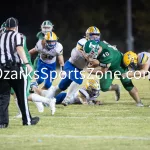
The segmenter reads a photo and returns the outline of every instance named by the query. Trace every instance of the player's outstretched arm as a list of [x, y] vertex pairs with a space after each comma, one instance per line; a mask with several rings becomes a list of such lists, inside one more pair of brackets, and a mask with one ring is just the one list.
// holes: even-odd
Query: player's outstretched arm
[[144, 64], [142, 65], [140, 70], [133, 71], [129, 71], [123, 74], [122, 73], [122, 77], [126, 78], [126, 77], [130, 78], [135, 77], [139, 77], [139, 76], [143, 77], [147, 75], [148, 75], [149, 64]]
[[38, 53], [36, 49], [34, 48], [30, 50], [29, 49], [29, 54], [32, 55], [36, 53]]
[[[62, 67], [64, 66], [64, 59], [63, 55], [59, 55], [58, 58], [58, 60], [61, 68]], [[63, 69], [62, 68], [62, 70], [63, 70]]]

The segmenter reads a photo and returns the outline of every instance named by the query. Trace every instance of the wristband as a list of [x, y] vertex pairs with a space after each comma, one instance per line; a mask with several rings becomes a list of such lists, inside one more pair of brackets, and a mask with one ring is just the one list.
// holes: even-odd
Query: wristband
[[28, 63], [24, 63], [24, 65], [30, 64]]

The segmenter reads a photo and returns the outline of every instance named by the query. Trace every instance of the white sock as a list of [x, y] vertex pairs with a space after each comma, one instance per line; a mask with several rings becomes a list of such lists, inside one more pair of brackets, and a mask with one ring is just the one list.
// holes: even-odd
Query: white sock
[[33, 100], [33, 104], [34, 102], [36, 106], [38, 110], [38, 112], [42, 112], [40, 113], [44, 112], [44, 107], [42, 102], [35, 102]]
[[79, 86], [80, 85], [75, 82], [72, 82], [68, 89], [67, 94], [64, 100], [65, 100], [69, 101], [67, 100], [71, 101], [69, 100], [77, 90]]
[[59, 94], [62, 90], [58, 88], [60, 87], [57, 86], [55, 87], [53, 86], [49, 88], [47, 93], [46, 96], [47, 98], [51, 98], [54, 97]]
[[48, 90], [42, 90], [41, 92], [41, 96], [46, 97], [47, 93], [48, 95]]
[[47, 103], [46, 104], [49, 102], [49, 98], [44, 97], [34, 93], [32, 94], [31, 95], [32, 101], [37, 102]]

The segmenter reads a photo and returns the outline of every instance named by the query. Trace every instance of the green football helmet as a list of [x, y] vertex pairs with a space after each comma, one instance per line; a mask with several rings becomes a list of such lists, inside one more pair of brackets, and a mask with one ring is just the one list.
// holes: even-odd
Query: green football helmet
[[43, 22], [41, 26], [42, 33], [45, 34], [48, 32], [51, 32], [53, 30], [53, 26], [55, 26], [48, 20], [47, 20]]
[[1, 26], [0, 31], [0, 35], [4, 33], [6, 29], [6, 23], [4, 22]]
[[97, 42], [93, 40], [90, 40], [86, 42], [83, 48], [84, 52], [85, 53], [87, 57], [94, 59], [97, 58], [98, 54], [99, 47], [99, 43], [98, 45]]

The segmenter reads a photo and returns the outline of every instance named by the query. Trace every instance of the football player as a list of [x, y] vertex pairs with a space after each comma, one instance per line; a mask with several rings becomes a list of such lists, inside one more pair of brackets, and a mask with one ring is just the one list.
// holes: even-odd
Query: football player
[[[101, 70], [100, 75], [103, 75], [100, 80], [100, 85], [101, 89], [103, 92], [110, 91], [115, 91], [119, 90], [118, 86], [112, 84], [112, 83], [114, 79], [116, 71], [120, 73], [117, 75], [125, 89], [126, 89], [135, 101], [137, 105], [137, 106], [142, 107], [143, 105], [139, 96], [137, 88], [135, 87], [130, 79], [121, 77], [121, 74], [125, 73], [129, 70], [128, 69], [123, 63], [123, 54], [115, 47], [111, 45], [105, 41], [102, 41], [97, 44], [101, 47], [99, 49], [100, 53], [97, 59], [90, 61], [90, 66], [92, 67], [96, 67], [100, 66], [101, 67], [100, 72]], [[120, 92], [117, 93], [119, 94], [118, 96], [120, 99]], [[86, 51], [87, 48], [88, 47], [84, 47]], [[91, 42], [89, 41], [88, 41], [89, 43]]]
[[[97, 57], [98, 53], [97, 51], [92, 51], [92, 49], [88, 52], [83, 51], [83, 47], [87, 41], [88, 40], [94, 40], [97, 42], [101, 41], [100, 40], [100, 31], [97, 27], [93, 26], [92, 26], [88, 28], [86, 32], [85, 38], [80, 39], [77, 43], [76, 47], [72, 49], [71, 56], [68, 61], [65, 62], [64, 70], [66, 73], [66, 78], [62, 79], [58, 85], [54, 88], [49, 90], [47, 97], [53, 97], [57, 95], [61, 92], [67, 89], [68, 87], [68, 91], [66, 96], [62, 103], [65, 107], [66, 106], [69, 104], [70, 98], [71, 97], [73, 93], [75, 93], [79, 85], [82, 84], [83, 80], [81, 75], [81, 71], [87, 66], [88, 62], [85, 57], [85, 56], [86, 54], [92, 58], [92, 59]], [[94, 53], [92, 56], [91, 53], [94, 52]], [[75, 71], [77, 71], [76, 74], [75, 76]], [[69, 73], [72, 72], [74, 73]], [[83, 55], [84, 53], [85, 55]]]
[[[126, 67], [128, 67], [132, 69], [133, 70], [126, 73], [122, 74], [123, 77], [129, 77], [129, 78], [133, 77], [137, 77], [141, 76], [142, 77], [146, 75], [149, 75], [150, 67], [150, 53], [146, 52], [142, 52], [137, 55], [137, 54], [131, 51], [126, 52], [123, 56], [123, 61]], [[150, 81], [150, 78], [149, 79]]]
[[[91, 48], [86, 51], [81, 50], [81, 46], [79, 50], [76, 46], [73, 50], [72, 49], [71, 56], [68, 61], [65, 62], [64, 70], [66, 73], [66, 74], [65, 78], [61, 79], [60, 83], [54, 88], [49, 90], [47, 97], [53, 97], [57, 95], [61, 92], [67, 89], [68, 88], [67, 94], [65, 98], [62, 103], [65, 107], [66, 106], [70, 103], [70, 99], [73, 94], [74, 93], [75, 93], [78, 87], [78, 86], [82, 84], [83, 80], [81, 73], [84, 67], [86, 67], [88, 63], [87, 57], [90, 57], [90, 59], [93, 59], [97, 57], [98, 53], [98, 48], [95, 41], [94, 40], [91, 44]], [[95, 47], [96, 45], [96, 47], [93, 51], [93, 46]], [[82, 43], [83, 45], [86, 43]]]
[[[102, 103], [101, 102], [96, 100], [100, 94], [100, 89], [99, 82], [96, 80], [92, 79], [88, 79], [86, 83], [85, 87], [81, 88], [74, 93], [71, 97], [70, 99], [70, 103], [68, 104], [75, 104], [92, 105], [102, 105]], [[41, 98], [41, 96], [45, 97], [47, 95], [48, 91], [49, 90], [42, 90], [37, 87], [35, 83], [31, 84], [31, 91], [34, 91], [35, 92], [31, 94], [29, 98], [32, 101], [38, 102], [42, 102], [45, 106], [45, 100], [42, 100], [45, 98]], [[55, 97], [56, 99], [56, 104], [61, 104], [61, 103], [64, 99], [65, 98], [67, 93], [63, 92], [61, 93], [60, 93]], [[51, 86], [51, 88], [54, 88], [54, 86]], [[44, 110], [44, 107], [43, 108]]]
[[[37, 33], [36, 37], [37, 37], [38, 40], [40, 40], [44, 39], [45, 34], [48, 32], [52, 32], [54, 25], [50, 22], [52, 21], [46, 20], [41, 24], [41, 31]], [[34, 61], [34, 68], [36, 71], [37, 67], [37, 63], [39, 58], [39, 56], [38, 54]]]
[[49, 89], [52, 84], [53, 79], [56, 77], [56, 57], [57, 55], [60, 66], [60, 71], [63, 71], [64, 62], [63, 53], [63, 48], [62, 44], [58, 42], [58, 39], [55, 33], [53, 32], [47, 32], [43, 40], [39, 40], [36, 45], [34, 49], [30, 50], [29, 52], [31, 55], [35, 53], [39, 53], [40, 55], [40, 59], [38, 60], [37, 69], [37, 73], [38, 79], [36, 80], [39, 85], [45, 81], [43, 89]]

